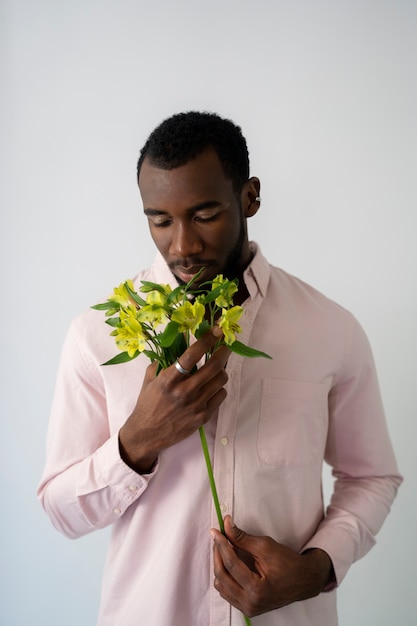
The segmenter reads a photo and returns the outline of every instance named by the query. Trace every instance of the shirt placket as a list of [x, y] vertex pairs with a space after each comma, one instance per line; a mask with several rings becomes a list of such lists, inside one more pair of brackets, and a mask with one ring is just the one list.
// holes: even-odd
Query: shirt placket
[[[234, 503], [234, 498], [240, 496], [234, 492], [235, 476], [235, 440], [240, 402], [241, 371], [244, 358], [232, 353], [228, 361], [227, 370], [229, 378], [227, 385], [228, 395], [219, 409], [214, 445], [213, 458], [213, 468], [222, 516], [228, 514], [233, 517]], [[230, 606], [213, 587], [213, 555], [211, 550], [211, 558], [210, 568], [212, 580], [210, 586], [210, 626], [230, 626], [232, 611]], [[260, 297], [256, 297], [248, 301], [242, 320], [242, 332], [239, 336], [239, 340], [248, 343], [253, 322], [260, 303]], [[212, 526], [218, 528], [218, 521], [214, 505], [212, 505], [211, 520]]]

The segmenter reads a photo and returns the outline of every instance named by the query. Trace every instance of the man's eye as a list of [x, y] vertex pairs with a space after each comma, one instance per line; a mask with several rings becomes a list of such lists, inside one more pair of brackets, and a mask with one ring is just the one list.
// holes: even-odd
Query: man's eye
[[153, 226], [157, 227], [161, 227], [161, 228], [169, 226], [171, 222], [171, 220], [167, 219], [155, 219], [155, 218], [151, 220], [153, 225]]
[[217, 212], [216, 214], [202, 214], [196, 215], [194, 219], [197, 221], [203, 222], [207, 222], [214, 221], [218, 216]]

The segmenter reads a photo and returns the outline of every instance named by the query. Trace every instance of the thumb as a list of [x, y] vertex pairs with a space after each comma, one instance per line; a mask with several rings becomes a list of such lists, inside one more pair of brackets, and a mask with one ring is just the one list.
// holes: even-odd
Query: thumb
[[234, 548], [240, 560], [243, 561], [250, 570], [260, 576], [262, 575], [262, 568], [261, 564], [263, 560], [262, 552], [263, 538], [250, 534], [237, 527], [230, 516], [226, 516], [224, 519], [225, 534], [230, 543]]
[[224, 523], [225, 533], [230, 543], [236, 547], [244, 549], [249, 551], [252, 536], [247, 533], [235, 525], [231, 516], [227, 515], [224, 519]]

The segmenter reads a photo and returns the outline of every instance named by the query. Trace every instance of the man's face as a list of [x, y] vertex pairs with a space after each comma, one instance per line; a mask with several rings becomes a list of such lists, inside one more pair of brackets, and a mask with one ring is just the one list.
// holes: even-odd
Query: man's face
[[145, 213], [148, 218], [151, 235], [157, 247], [173, 273], [180, 282], [188, 282], [201, 268], [205, 268], [198, 281], [212, 280], [216, 275], [221, 273], [232, 279], [239, 275], [250, 261], [250, 255], [246, 227], [246, 215], [254, 212], [247, 213], [247, 206], [254, 203], [247, 199], [248, 193], [243, 191], [239, 198], [234, 191], [232, 181], [225, 176], [216, 153], [212, 150], [208, 150], [183, 166], [170, 170], [162, 169], [152, 164], [145, 158], [140, 171], [139, 186]]

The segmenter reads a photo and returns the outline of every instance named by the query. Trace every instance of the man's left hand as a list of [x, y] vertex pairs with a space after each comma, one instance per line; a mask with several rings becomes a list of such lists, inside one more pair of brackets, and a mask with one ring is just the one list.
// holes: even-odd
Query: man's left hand
[[331, 558], [322, 549], [313, 549], [300, 554], [266, 536], [257, 536], [251, 535], [235, 527], [230, 516], [225, 516], [225, 537], [217, 530], [211, 530], [214, 541], [214, 586], [223, 598], [247, 616], [252, 617], [284, 606], [294, 602], [307, 599], [318, 595], [326, 584], [332, 571]]

